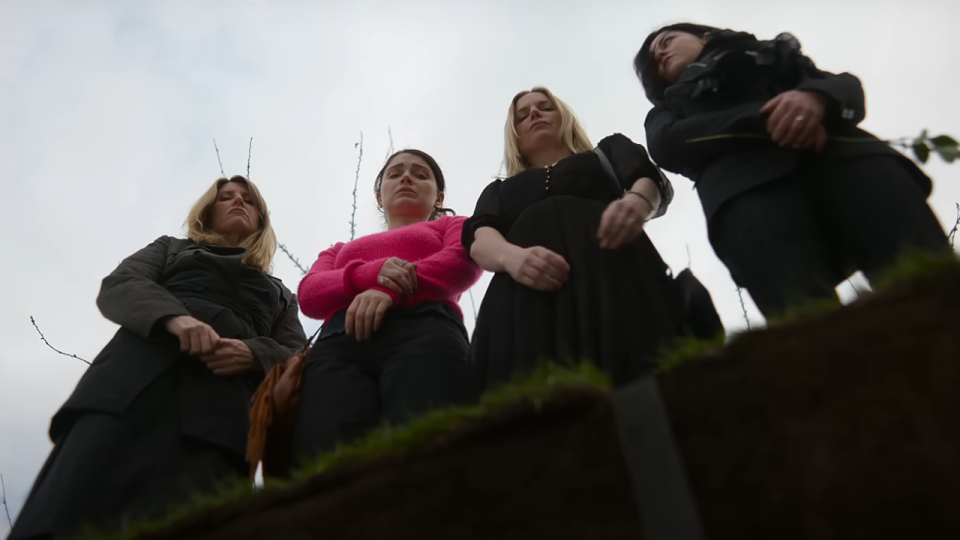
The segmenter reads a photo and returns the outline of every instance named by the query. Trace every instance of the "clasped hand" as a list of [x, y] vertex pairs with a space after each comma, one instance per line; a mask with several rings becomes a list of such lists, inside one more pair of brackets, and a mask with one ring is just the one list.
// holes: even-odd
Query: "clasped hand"
[[822, 123], [824, 118], [826, 107], [826, 97], [820, 93], [811, 91], [791, 90], [780, 94], [766, 103], [761, 110], [762, 114], [769, 115], [766, 122], [766, 129], [772, 141], [782, 147], [803, 150], [812, 148], [819, 152], [823, 149], [827, 141], [827, 133]]
[[189, 315], [173, 317], [167, 320], [165, 324], [167, 330], [179, 339], [181, 351], [201, 359], [209, 370], [218, 375], [234, 375], [251, 371], [255, 368], [256, 364], [253, 354], [248, 345], [239, 339], [221, 338], [211, 326]]

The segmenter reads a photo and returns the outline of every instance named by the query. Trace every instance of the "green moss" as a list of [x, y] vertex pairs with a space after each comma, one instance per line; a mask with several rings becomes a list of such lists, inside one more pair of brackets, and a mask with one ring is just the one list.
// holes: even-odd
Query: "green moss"
[[393, 453], [404, 452], [473, 421], [522, 402], [542, 403], [559, 389], [573, 387], [610, 388], [610, 381], [608, 376], [588, 362], [561, 364], [545, 363], [535, 370], [485, 394], [478, 405], [453, 407], [431, 411], [400, 426], [383, 425], [358, 442], [341, 446], [329, 453], [320, 456], [316, 462], [297, 473], [297, 478], [302, 479], [343, 465], [365, 461]]
[[885, 290], [899, 283], [916, 279], [951, 268], [955, 269], [960, 267], [960, 262], [956, 253], [950, 254], [934, 254], [927, 252], [911, 250], [898, 259], [896, 263], [880, 273], [871, 283], [872, 288], [876, 292]]
[[654, 372], [658, 374], [672, 370], [683, 364], [697, 359], [707, 354], [716, 352], [723, 349], [728, 337], [721, 333], [714, 338], [709, 340], [694, 338], [684, 338], [676, 341], [670, 346], [665, 348], [656, 356]]
[[122, 532], [109, 533], [88, 525], [71, 539], [76, 540], [130, 540], [146, 534], [159, 531], [200, 512], [254, 497], [266, 490], [254, 490], [251, 482], [245, 479], [220, 484], [215, 490], [205, 493], [195, 492], [190, 495], [188, 499], [170, 507], [162, 518], [133, 519]]
[[564, 362], [559, 364], [547, 363], [485, 394], [477, 405], [450, 407], [429, 412], [401, 426], [382, 425], [357, 442], [340, 446], [331, 452], [320, 456], [315, 463], [297, 472], [293, 481], [268, 479], [263, 490], [253, 490], [249, 481], [241, 480], [222, 486], [211, 494], [198, 494], [170, 509], [163, 519], [149, 519], [133, 523], [121, 533], [107, 533], [89, 528], [74, 537], [78, 540], [130, 540], [148, 533], [159, 531], [200, 512], [260, 496], [265, 492], [281, 491], [316, 474], [340, 467], [410, 450], [474, 421], [524, 402], [543, 403], [559, 390], [580, 387], [608, 390], [611, 386], [609, 377], [588, 362]]

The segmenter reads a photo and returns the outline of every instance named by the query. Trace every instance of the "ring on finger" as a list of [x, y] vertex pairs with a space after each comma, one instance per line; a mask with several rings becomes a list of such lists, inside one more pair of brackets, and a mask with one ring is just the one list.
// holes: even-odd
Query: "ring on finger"
[[805, 120], [805, 116], [803, 115], [799, 115], [795, 117], [795, 122], [802, 122]]

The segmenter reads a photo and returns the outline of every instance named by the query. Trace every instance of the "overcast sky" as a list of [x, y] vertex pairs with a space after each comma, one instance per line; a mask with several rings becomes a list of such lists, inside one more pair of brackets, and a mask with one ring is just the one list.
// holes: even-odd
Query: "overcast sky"
[[[117, 330], [94, 306], [101, 280], [122, 259], [161, 235], [180, 235], [187, 210], [220, 172], [212, 143], [216, 139], [227, 175], [246, 173], [248, 141], [253, 136], [251, 175], [268, 201], [278, 236], [308, 267], [324, 247], [349, 238], [351, 202], [361, 131], [363, 146], [356, 224], [358, 236], [382, 230], [371, 187], [388, 149], [388, 127], [396, 149], [415, 146], [437, 157], [448, 179], [447, 206], [469, 216], [478, 195], [501, 167], [503, 122], [512, 95], [535, 85], [547, 85], [572, 106], [594, 142], [616, 131], [644, 143], [643, 120], [649, 106], [631, 69], [632, 56], [648, 32], [661, 24], [686, 20], [751, 31], [763, 39], [792, 31], [821, 69], [852, 72], [863, 81], [869, 102], [865, 128], [887, 138], [914, 135], [923, 128], [960, 135], [959, 71], [951, 68], [960, 3], [944, 0], [691, 1], [671, 2], [543, 0], [424, 2], [167, 1], [163, 2], [0, 0], [0, 211], [5, 223], [0, 236], [2, 299], [0, 303], [0, 465], [14, 517], [51, 447], [47, 434], [50, 418], [71, 391], [87, 366], [45, 348], [29, 323], [32, 314], [54, 346], [91, 360]], [[692, 262], [693, 270], [710, 290], [728, 330], [745, 326], [735, 286], [708, 244], [699, 201], [688, 180], [671, 175], [678, 194], [667, 215], [647, 226], [650, 236], [676, 272]], [[952, 226], [960, 196], [960, 165], [947, 166], [934, 157], [926, 169], [936, 184], [930, 202], [943, 224]], [[274, 272], [294, 291], [301, 274], [279, 251]], [[489, 278], [488, 273], [472, 291], [478, 306]], [[466, 294], [462, 304], [471, 330], [473, 308]], [[763, 322], [747, 296], [750, 320]], [[304, 319], [308, 333], [320, 323]]]

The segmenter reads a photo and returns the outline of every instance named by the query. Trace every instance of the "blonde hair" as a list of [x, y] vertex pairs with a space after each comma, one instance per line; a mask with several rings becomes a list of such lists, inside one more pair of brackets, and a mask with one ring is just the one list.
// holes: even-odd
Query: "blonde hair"
[[223, 236], [208, 229], [210, 208], [215, 204], [220, 189], [229, 182], [236, 182], [244, 184], [260, 217], [260, 229], [244, 239], [240, 246], [248, 250], [242, 262], [269, 274], [272, 268], [272, 260], [277, 248], [276, 236], [272, 227], [266, 203], [255, 184], [243, 176], [238, 175], [230, 178], [218, 178], [196, 202], [189, 212], [185, 222], [188, 238], [198, 243], [225, 246], [229, 245]]
[[514, 96], [509, 107], [505, 128], [505, 138], [504, 161], [506, 168], [507, 176], [513, 176], [527, 169], [529, 165], [520, 153], [517, 134], [515, 126], [516, 114], [516, 104], [519, 99], [530, 93], [540, 93], [546, 96], [556, 108], [561, 117], [560, 134], [561, 142], [574, 154], [593, 150], [593, 146], [571, 108], [545, 87], [537, 86], [528, 91], [523, 91]]

